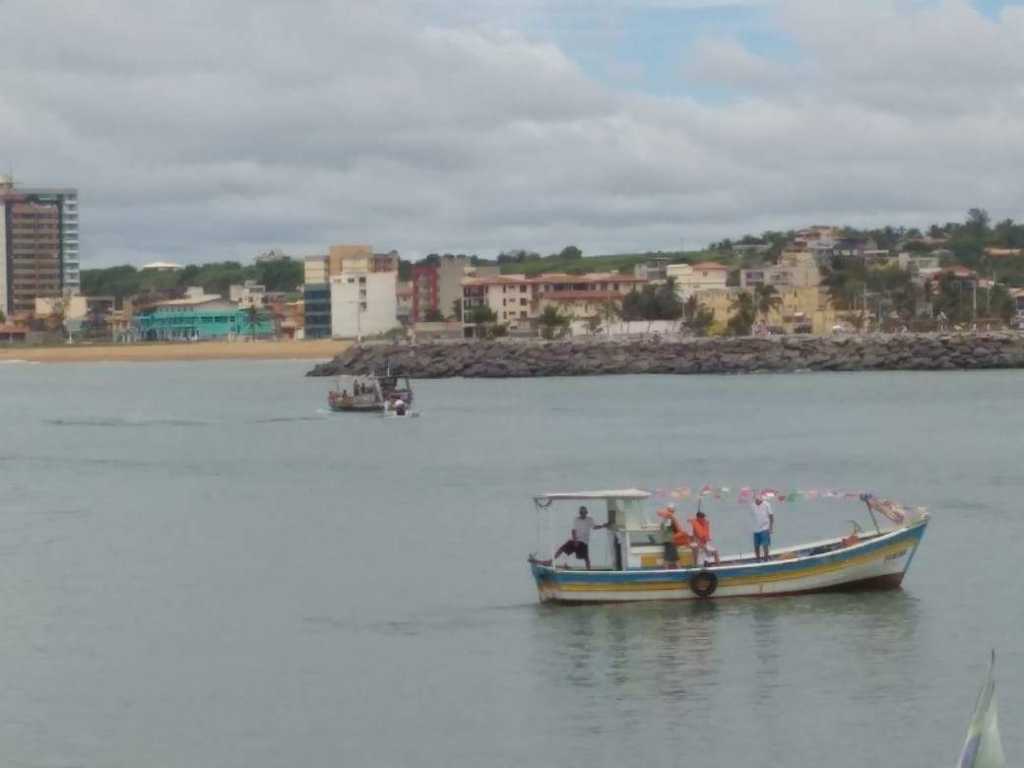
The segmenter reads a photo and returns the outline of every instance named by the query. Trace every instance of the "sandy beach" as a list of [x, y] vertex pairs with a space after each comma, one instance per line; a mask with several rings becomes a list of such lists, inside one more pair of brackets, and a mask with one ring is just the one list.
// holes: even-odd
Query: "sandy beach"
[[327, 360], [350, 346], [350, 342], [327, 339], [296, 341], [214, 341], [187, 343], [162, 343], [91, 345], [83, 344], [41, 347], [17, 345], [0, 347], [0, 361], [20, 361], [54, 363], [91, 362], [145, 362], [244, 359], [304, 359]]

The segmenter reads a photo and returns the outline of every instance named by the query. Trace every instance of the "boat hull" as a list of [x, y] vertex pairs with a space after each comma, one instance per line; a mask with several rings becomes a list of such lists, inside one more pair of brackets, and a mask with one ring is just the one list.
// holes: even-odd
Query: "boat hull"
[[[530, 564], [541, 602], [561, 603], [626, 602], [660, 600], [715, 599], [729, 597], [761, 597], [820, 592], [895, 589], [900, 587], [927, 526], [926, 519], [909, 527], [896, 530], [845, 548], [789, 560], [775, 560], [759, 563], [724, 564], [704, 569], [692, 568], [669, 570], [635, 570], [623, 571], [560, 569], [533, 560]], [[707, 595], [708, 573], [714, 574], [715, 586]], [[699, 574], [704, 574], [701, 581], [692, 581]]]

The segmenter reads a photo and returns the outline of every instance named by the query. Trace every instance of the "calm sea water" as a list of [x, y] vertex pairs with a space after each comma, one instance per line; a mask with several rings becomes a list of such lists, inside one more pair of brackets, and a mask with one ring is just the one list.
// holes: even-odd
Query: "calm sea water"
[[[3, 429], [0, 444], [0, 644], [5, 662], [0, 699], [0, 764], [16, 766], [450, 766], [727, 764], [732, 765], [949, 766], [956, 758], [991, 646], [995, 648], [1004, 744], [1011, 763], [1024, 760], [1024, 602], [1021, 598], [1023, 374], [1014, 372], [619, 378], [420, 382], [417, 420], [330, 415], [322, 408], [327, 381], [303, 379], [304, 362], [0, 366]], [[538, 524], [529, 496], [542, 490], [627, 486], [659, 488], [706, 484], [865, 489], [928, 506], [934, 519], [901, 593], [557, 609], [539, 606], [524, 559], [546, 527], [554, 544], [568, 531], [570, 508]], [[845, 530], [862, 508], [840, 501], [777, 506], [777, 540], [784, 544]], [[724, 502], [707, 506], [723, 550], [749, 549], [746, 509]]]

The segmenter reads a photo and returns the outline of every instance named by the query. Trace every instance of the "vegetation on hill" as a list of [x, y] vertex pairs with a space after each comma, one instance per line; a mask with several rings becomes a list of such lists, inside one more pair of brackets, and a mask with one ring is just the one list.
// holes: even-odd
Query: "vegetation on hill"
[[282, 259], [245, 265], [232, 261], [210, 263], [201, 265], [190, 265], [172, 272], [161, 272], [153, 270], [141, 270], [129, 265], [106, 268], [81, 270], [82, 293], [91, 296], [113, 296], [120, 300], [128, 296], [157, 291], [182, 290], [191, 286], [201, 286], [205, 292], [227, 296], [230, 285], [252, 280], [273, 292], [293, 292], [303, 283], [303, 265], [301, 261]]
[[702, 252], [655, 252], [614, 254], [585, 257], [580, 249], [574, 246], [568, 246], [559, 253], [543, 257], [536, 253], [517, 251], [500, 255], [498, 259], [503, 274], [522, 274], [530, 276], [548, 272], [556, 272], [572, 274], [584, 274], [592, 272], [616, 272], [632, 274], [634, 266], [657, 258], [667, 259], [672, 263], [680, 263], [698, 261], [706, 255]]

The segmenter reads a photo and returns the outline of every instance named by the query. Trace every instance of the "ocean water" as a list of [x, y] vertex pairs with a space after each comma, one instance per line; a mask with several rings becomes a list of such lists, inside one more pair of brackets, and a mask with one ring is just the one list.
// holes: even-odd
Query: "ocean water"
[[[997, 648], [997, 687], [1005, 749], [1011, 763], [1024, 761], [1024, 604], [1020, 563], [1024, 372], [886, 373], [418, 382], [416, 420], [329, 414], [323, 404], [328, 381], [304, 379], [305, 362], [259, 362], [0, 366], [2, 437], [0, 441], [0, 650], [6, 663], [0, 698], [0, 765], [138, 767], [653, 765], [689, 764], [933, 766], [955, 762], [991, 647]], [[704, 485], [867, 490], [930, 508], [932, 523], [901, 592], [716, 602], [557, 608], [538, 605], [525, 557], [565, 539], [573, 508], [534, 513], [533, 492], [600, 487], [669, 488]], [[848, 531], [850, 519], [866, 520], [857, 503], [822, 501], [776, 506], [777, 544]], [[722, 551], [749, 550], [746, 509], [726, 500], [706, 504]], [[605, 534], [597, 532], [591, 546], [602, 557]]]

